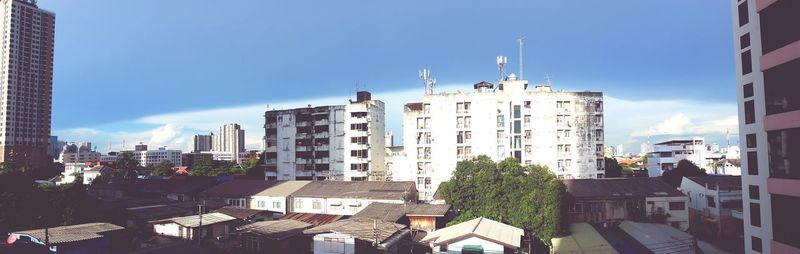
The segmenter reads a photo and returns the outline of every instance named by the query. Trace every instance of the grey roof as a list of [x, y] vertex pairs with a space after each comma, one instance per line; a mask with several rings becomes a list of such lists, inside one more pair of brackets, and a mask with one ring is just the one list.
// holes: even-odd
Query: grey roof
[[395, 222], [407, 215], [410, 216], [421, 216], [442, 217], [447, 213], [450, 208], [450, 205], [420, 204], [413, 204], [409, 203], [405, 204], [397, 204], [374, 202], [353, 216], [355, 218], [369, 218]]
[[202, 224], [203, 226], [210, 225], [218, 223], [222, 223], [237, 220], [237, 218], [224, 214], [215, 212], [213, 213], [202, 214], [202, 220], [200, 215], [193, 215], [173, 218], [149, 222], [152, 224], [160, 224], [172, 222], [180, 225], [185, 227], [194, 228], [198, 227]]
[[[49, 228], [48, 230], [49, 242], [53, 244], [76, 242], [81, 241], [94, 239], [103, 237], [103, 233], [125, 229], [122, 227], [108, 223], [88, 223], [86, 224], [82, 224]], [[45, 229], [37, 229], [33, 230], [29, 230], [14, 232], [16, 234], [28, 235], [42, 241], [45, 241]]]
[[263, 191], [275, 185], [277, 181], [253, 180], [237, 179], [218, 184], [215, 186], [203, 192], [206, 196], [223, 197], [249, 197], [255, 194]]
[[715, 164], [719, 165], [723, 165], [726, 163], [730, 163], [735, 166], [738, 167], [742, 166], [741, 165], [741, 160], [739, 159], [722, 159]]
[[464, 237], [473, 236], [511, 248], [516, 249], [520, 247], [520, 242], [521, 238], [524, 233], [523, 229], [518, 228], [492, 220], [480, 217], [471, 220], [431, 232], [422, 239], [421, 242], [432, 242], [435, 246], [456, 242], [464, 239]]
[[252, 196], [258, 196], [279, 197], [285, 197], [290, 195], [309, 183], [312, 181], [282, 181], [284, 182], [279, 182], [275, 185], [264, 190]]
[[384, 221], [366, 218], [350, 218], [304, 230], [303, 233], [308, 234], [335, 233], [346, 234], [352, 236], [357, 239], [365, 241], [374, 241], [377, 235], [377, 240], [382, 243], [383, 242], [396, 233], [406, 227], [405, 225]]
[[292, 195], [296, 197], [338, 198], [357, 198], [381, 200], [400, 200], [411, 199], [406, 195], [410, 195], [412, 191], [416, 192], [414, 182], [406, 181], [408, 182], [368, 181], [354, 181], [350, 182], [340, 181], [314, 181], [301, 188]]
[[214, 212], [220, 213], [243, 220], [247, 220], [258, 214], [263, 213], [273, 213], [265, 210], [259, 210], [242, 208], [232, 207], [222, 207]]
[[273, 239], [280, 240], [302, 233], [304, 229], [312, 227], [312, 224], [294, 220], [276, 220], [274, 221], [264, 221], [248, 224], [237, 228], [238, 231], [252, 233]]
[[596, 198], [617, 199], [650, 197], [661, 196], [686, 196], [670, 185], [656, 178], [643, 178], [614, 178], [592, 179], [573, 179], [561, 180], [565, 185], [569, 194], [576, 198]]
[[702, 186], [708, 185], [708, 188], [712, 189], [716, 189], [717, 185], [722, 190], [741, 190], [742, 183], [741, 176], [715, 175], [711, 175], [703, 177], [687, 177], [692, 181]]

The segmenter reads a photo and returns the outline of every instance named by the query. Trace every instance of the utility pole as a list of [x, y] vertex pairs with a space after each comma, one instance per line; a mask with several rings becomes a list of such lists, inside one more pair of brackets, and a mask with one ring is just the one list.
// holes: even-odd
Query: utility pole
[[377, 248], [378, 244], [378, 235], [377, 224], [377, 220], [373, 219], [373, 227], [374, 241], [373, 246]]
[[199, 244], [201, 243], [202, 229], [203, 207], [205, 206], [206, 202], [207, 201], [203, 200], [203, 204], [198, 204], [199, 222], [198, 229], [198, 235], [194, 237], [198, 238], [197, 239], [197, 243]]

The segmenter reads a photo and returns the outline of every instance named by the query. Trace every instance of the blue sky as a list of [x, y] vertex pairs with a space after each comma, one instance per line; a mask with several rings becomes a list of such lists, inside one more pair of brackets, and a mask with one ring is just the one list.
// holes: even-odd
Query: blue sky
[[[624, 107], [613, 113], [607, 106], [606, 123], [620, 123], [616, 130], [607, 125], [607, 144], [639, 145], [644, 131], [662, 137], [700, 135], [719, 141], [726, 129], [735, 128], [736, 113], [730, 5], [727, 1], [672, 0], [668, 1], [621, 0], [617, 1], [306, 1], [205, 1], [201, 0], [137, 1], [42, 0], [39, 7], [57, 12], [53, 107], [53, 132], [68, 141], [92, 140], [103, 152], [109, 143], [117, 151], [122, 139], [185, 148], [188, 136], [213, 130], [225, 122], [241, 122], [248, 130], [248, 147], [257, 148], [266, 104], [288, 106], [331, 102], [339, 105], [357, 89], [366, 89], [393, 98], [378, 98], [387, 101], [389, 129], [400, 134], [400, 111], [403, 102], [421, 98], [421, 82], [416, 78], [419, 67], [431, 68], [440, 83], [454, 90], [481, 80], [493, 80], [497, 77], [494, 59], [496, 55], [508, 55], [512, 72], [517, 72], [516, 37], [525, 36], [525, 77], [535, 82], [549, 74], [557, 89], [603, 91], [611, 100], [638, 108]], [[719, 109], [711, 112], [701, 112], [697, 109]]]

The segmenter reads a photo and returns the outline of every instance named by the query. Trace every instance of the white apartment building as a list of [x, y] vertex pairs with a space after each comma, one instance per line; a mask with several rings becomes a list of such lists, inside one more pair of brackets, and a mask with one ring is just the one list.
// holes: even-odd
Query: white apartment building
[[182, 164], [181, 150], [170, 150], [165, 147], [159, 147], [158, 150], [132, 151], [127, 151], [132, 153], [134, 160], [138, 161], [140, 166], [154, 165], [159, 163], [165, 160], [169, 160], [172, 164], [177, 166]]
[[65, 164], [70, 163], [75, 163], [96, 162], [100, 161], [101, 153], [97, 152], [93, 150], [90, 142], [82, 142], [79, 146], [74, 143], [70, 142], [65, 145], [64, 146], [60, 155], [59, 154], [58, 162]]
[[648, 164], [648, 175], [651, 177], [658, 177], [664, 172], [674, 169], [678, 164], [678, 162], [685, 159], [690, 161], [700, 168], [704, 169], [709, 172], [706, 161], [706, 148], [704, 144], [704, 138], [700, 137], [695, 137], [691, 139], [679, 139], [658, 143], [653, 146], [653, 151], [647, 154]]
[[229, 123], [221, 126], [218, 135], [211, 134], [213, 143], [212, 151], [217, 152], [229, 153], [232, 157], [231, 161], [238, 162], [240, 153], [245, 152], [245, 130], [241, 129], [241, 125], [234, 123]]
[[512, 74], [505, 80], [501, 81], [497, 90], [492, 83], [484, 81], [474, 85], [475, 92], [465, 92], [424, 94], [422, 102], [406, 104], [403, 118], [404, 126], [404, 148], [422, 200], [430, 200], [441, 182], [449, 180], [458, 161], [472, 158], [479, 155], [486, 155], [497, 161], [512, 157], [526, 165], [537, 164], [546, 166], [560, 178], [602, 178], [604, 174], [603, 161], [603, 97], [601, 92], [575, 92], [553, 91], [549, 85], [538, 85], [530, 91], [527, 80], [519, 80]]
[[0, 4], [0, 28], [3, 34], [0, 42], [2, 49], [0, 56], [0, 162], [12, 162], [22, 165], [38, 166], [52, 160], [47, 153], [51, 127], [51, 120], [55, 23], [55, 13], [38, 8], [36, 0], [3, 0]]
[[385, 160], [387, 173], [387, 181], [415, 181], [415, 176], [412, 170], [408, 170], [411, 168], [407, 155], [404, 150], [404, 146], [394, 146], [392, 147], [387, 147]]
[[372, 100], [370, 92], [357, 92], [357, 99], [345, 105], [310, 107], [285, 110], [274, 110], [265, 112], [266, 168], [266, 179], [271, 180], [336, 180], [349, 181], [384, 180], [386, 176], [385, 163], [385, 146], [384, 141], [385, 125], [384, 118], [385, 112], [384, 103], [378, 100]]
[[734, 0], [732, 4], [733, 47], [735, 59], [736, 83], [740, 140], [746, 141], [741, 151], [744, 233], [745, 252], [750, 253], [800, 253], [800, 220], [796, 219], [800, 211], [800, 142], [800, 38], [800, 30], [796, 27], [800, 22], [800, 1], [786, 0]]

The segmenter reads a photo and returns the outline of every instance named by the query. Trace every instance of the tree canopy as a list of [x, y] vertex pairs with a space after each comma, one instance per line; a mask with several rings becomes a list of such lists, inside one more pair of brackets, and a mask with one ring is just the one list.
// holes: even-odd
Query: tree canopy
[[171, 176], [175, 174], [175, 172], [173, 169], [174, 165], [171, 161], [167, 160], [163, 160], [157, 164], [153, 165], [150, 166], [152, 170], [150, 175], [155, 176]]
[[605, 157], [604, 159], [605, 173], [605, 177], [609, 178], [618, 177], [622, 177], [622, 173], [623, 169], [618, 163], [616, 159], [612, 158]]
[[228, 161], [223, 161], [207, 159], [200, 159], [190, 168], [189, 173], [190, 175], [203, 176], [210, 176], [231, 175], [244, 173], [244, 170], [241, 166], [234, 162]]
[[450, 224], [460, 223], [478, 217], [484, 217], [524, 229], [528, 237], [534, 236], [545, 244], [549, 245], [550, 239], [566, 233], [566, 218], [561, 216], [565, 213], [565, 205], [563, 201], [566, 195], [566, 189], [562, 182], [545, 166], [535, 165], [522, 167], [516, 160], [512, 158], [496, 163], [486, 156], [480, 156], [473, 159], [459, 162], [450, 181], [441, 184], [440, 191], [447, 203], [452, 205], [453, 209], [459, 214]]
[[708, 174], [702, 169], [689, 160], [684, 159], [679, 161], [676, 167], [671, 170], [667, 171], [662, 174], [660, 178], [665, 182], [675, 187], [679, 187], [681, 183], [683, 177], [688, 177], [707, 176]]

